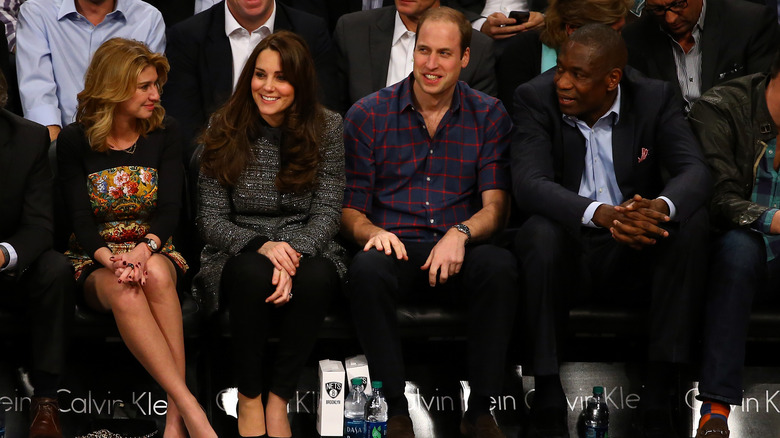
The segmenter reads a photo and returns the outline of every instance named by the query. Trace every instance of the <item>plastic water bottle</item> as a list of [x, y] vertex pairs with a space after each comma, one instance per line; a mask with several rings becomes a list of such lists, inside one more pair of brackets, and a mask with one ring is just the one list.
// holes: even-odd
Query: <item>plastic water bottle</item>
[[367, 398], [364, 392], [364, 385], [362, 377], [356, 377], [351, 380], [351, 390], [345, 404], [345, 425], [344, 438], [365, 438], [365, 411], [367, 402]]
[[366, 438], [385, 438], [387, 433], [386, 430], [386, 425], [388, 417], [388, 407], [383, 394], [381, 381], [373, 381], [372, 386], [373, 394], [367, 401], [365, 410], [366, 430]]
[[601, 386], [595, 386], [593, 389], [593, 396], [588, 399], [586, 408], [582, 412], [580, 420], [580, 436], [583, 438], [608, 438], [609, 410], [604, 397], [604, 388]]

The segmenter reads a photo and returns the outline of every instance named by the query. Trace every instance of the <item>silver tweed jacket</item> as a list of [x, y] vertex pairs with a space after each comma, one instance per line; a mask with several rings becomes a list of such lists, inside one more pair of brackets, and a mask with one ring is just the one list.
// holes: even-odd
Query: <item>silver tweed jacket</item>
[[198, 184], [198, 210], [196, 224], [205, 243], [201, 256], [201, 268], [193, 281], [193, 295], [209, 314], [219, 308], [219, 286], [222, 269], [229, 258], [238, 254], [255, 237], [264, 236], [273, 241], [285, 241], [304, 256], [321, 255], [334, 263], [340, 276], [345, 275], [344, 251], [333, 239], [339, 229], [345, 183], [343, 129], [341, 116], [326, 109], [326, 124], [320, 146], [321, 159], [314, 189], [305, 193], [288, 194], [278, 192], [274, 182], [280, 167], [280, 132], [272, 127], [251, 146], [254, 158], [240, 176], [234, 187], [224, 187], [215, 179], [200, 173]]

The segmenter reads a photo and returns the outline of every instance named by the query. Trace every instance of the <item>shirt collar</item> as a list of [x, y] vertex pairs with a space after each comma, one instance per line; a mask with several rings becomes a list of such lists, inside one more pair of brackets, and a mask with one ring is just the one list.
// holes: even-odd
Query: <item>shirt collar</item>
[[396, 10], [395, 17], [394, 29], [391, 46], [395, 46], [398, 41], [408, 32], [409, 32], [405, 25], [401, 19], [399, 14]]
[[[76, 8], [75, 4], [75, 0], [64, 0], [61, 5], [58, 14], [57, 19], [59, 20], [69, 15], [74, 14], [79, 14]], [[111, 15], [116, 14], [120, 17], [125, 18], [126, 13], [128, 5], [126, 4], [126, 0], [117, 0], [115, 10], [106, 15], [107, 17]]]
[[[398, 84], [397, 94], [399, 101], [399, 112], [403, 112], [410, 109], [412, 110], [416, 110], [412, 96], [412, 92], [414, 80], [413, 72], [408, 77]], [[462, 86], [459, 80], [456, 84], [453, 94], [452, 102], [449, 108], [453, 114], [458, 111], [461, 106]]]
[[[235, 31], [243, 28], [238, 22], [235, 18], [230, 11], [228, 7], [227, 1], [225, 1], [225, 32], [228, 37]], [[259, 27], [251, 33], [256, 33], [260, 31], [263, 27], [267, 27], [271, 34], [274, 32], [275, 19], [277, 10], [276, 6], [276, 2], [274, 1], [273, 11], [268, 19], [264, 24]]]
[[[618, 85], [617, 93], [614, 102], [604, 115], [600, 117], [599, 121], [608, 117], [612, 117], [611, 127], [615, 125], [619, 122], [620, 115], [621, 99], [621, 94], [622, 94], [620, 85]], [[562, 114], [562, 117], [565, 122], [571, 126], [576, 126], [578, 121], [581, 121], [577, 117], [564, 114]]]

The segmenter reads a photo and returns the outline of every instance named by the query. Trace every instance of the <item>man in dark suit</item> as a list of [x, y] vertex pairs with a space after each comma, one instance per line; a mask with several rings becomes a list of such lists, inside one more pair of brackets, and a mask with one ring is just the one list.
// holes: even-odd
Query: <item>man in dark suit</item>
[[566, 400], [560, 383], [557, 339], [568, 311], [567, 293], [599, 303], [621, 300], [648, 306], [648, 369], [635, 436], [644, 437], [676, 437], [667, 420], [670, 403], [667, 395], [674, 381], [676, 365], [688, 360], [693, 302], [706, 269], [707, 215], [703, 206], [711, 188], [711, 179], [696, 140], [679, 108], [670, 84], [644, 77], [626, 66], [626, 46], [618, 33], [603, 24], [590, 24], [576, 30], [560, 50], [557, 67], [518, 87], [515, 97], [515, 133], [511, 151], [513, 187], [518, 206], [530, 216], [516, 235], [515, 246], [525, 277], [527, 322], [533, 348], [531, 359], [537, 385], [528, 437], [568, 437]]
[[[52, 178], [48, 159], [49, 135], [46, 128], [0, 108], [0, 204], [2, 208], [0, 215], [0, 308], [26, 315], [30, 336], [32, 372], [31, 382], [35, 389], [30, 408], [29, 438], [62, 437], [58, 413], [57, 391], [63, 367], [64, 351], [67, 340], [67, 321], [73, 314], [73, 281], [71, 265], [63, 255], [52, 250], [53, 231], [52, 206]], [[4, 105], [7, 98], [5, 78], [0, 73], [0, 105]]]
[[777, 21], [768, 8], [743, 0], [707, 0], [706, 7], [703, 0], [647, 0], [643, 18], [625, 27], [623, 34], [629, 49], [629, 64], [650, 77], [665, 80], [677, 85], [677, 94], [685, 99], [686, 110], [708, 89], [730, 79], [745, 75], [767, 71], [780, 41]]
[[321, 92], [321, 101], [325, 106], [336, 107], [335, 80], [335, 57], [326, 23], [318, 17], [294, 9], [273, 0], [267, 0], [259, 6], [247, 4], [245, 0], [227, 0], [227, 6], [223, 1], [169, 29], [166, 52], [171, 68], [163, 99], [166, 110], [180, 122], [185, 136], [190, 140], [190, 147], [199, 133], [206, 126], [209, 116], [232, 95], [234, 79], [241, 73], [235, 70], [231, 41], [226, 32], [226, 9], [242, 29], [236, 30], [249, 34], [258, 31], [268, 23], [269, 17], [274, 16], [273, 31], [290, 30], [300, 35], [305, 39], [314, 58]]
[[[398, 19], [402, 22], [408, 32], [416, 32], [418, 17], [428, 9], [441, 6], [440, 0], [423, 0], [410, 4], [396, 0], [396, 5], [368, 11], [361, 11], [345, 15], [338, 21], [334, 35], [339, 54], [338, 67], [338, 85], [340, 86], [342, 99], [339, 107], [343, 113], [355, 102], [365, 96], [393, 84], [388, 84], [388, 70], [391, 63], [391, 54]], [[495, 97], [497, 91], [492, 46], [492, 40], [479, 32], [474, 32], [471, 44], [471, 61], [460, 73], [460, 79], [468, 83], [472, 88]], [[408, 63], [408, 70], [404, 76], [411, 74], [411, 63]], [[412, 53], [408, 53], [407, 57], [411, 59]], [[408, 43], [413, 47], [413, 39]]]

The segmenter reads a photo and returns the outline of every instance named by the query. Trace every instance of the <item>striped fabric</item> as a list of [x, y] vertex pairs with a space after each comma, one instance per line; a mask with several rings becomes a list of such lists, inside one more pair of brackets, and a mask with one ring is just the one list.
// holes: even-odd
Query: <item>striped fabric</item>
[[675, 61], [678, 81], [685, 103], [686, 114], [692, 105], [702, 94], [701, 85], [701, 65], [702, 61], [701, 42], [701, 38], [704, 27], [704, 20], [706, 9], [706, 2], [704, 2], [702, 8], [699, 19], [692, 32], [695, 43], [689, 52], [685, 53], [679, 43], [670, 35], [672, 49]]
[[410, 241], [435, 242], [452, 226], [468, 219], [481, 208], [481, 192], [492, 189], [510, 190], [508, 147], [513, 124], [499, 100], [476, 91], [463, 82], [457, 83], [450, 109], [445, 113], [433, 138], [429, 136], [423, 117], [414, 107], [411, 90], [413, 79], [411, 75], [403, 81], [363, 98], [350, 109], [345, 118], [346, 185], [344, 206], [364, 212], [374, 224]]
[[20, 5], [25, 1], [23, 0], [0, 0], [0, 22], [2, 22], [5, 27], [5, 32], [8, 41], [9, 51], [13, 52], [15, 50], [16, 42], [16, 35], [17, 19]]

